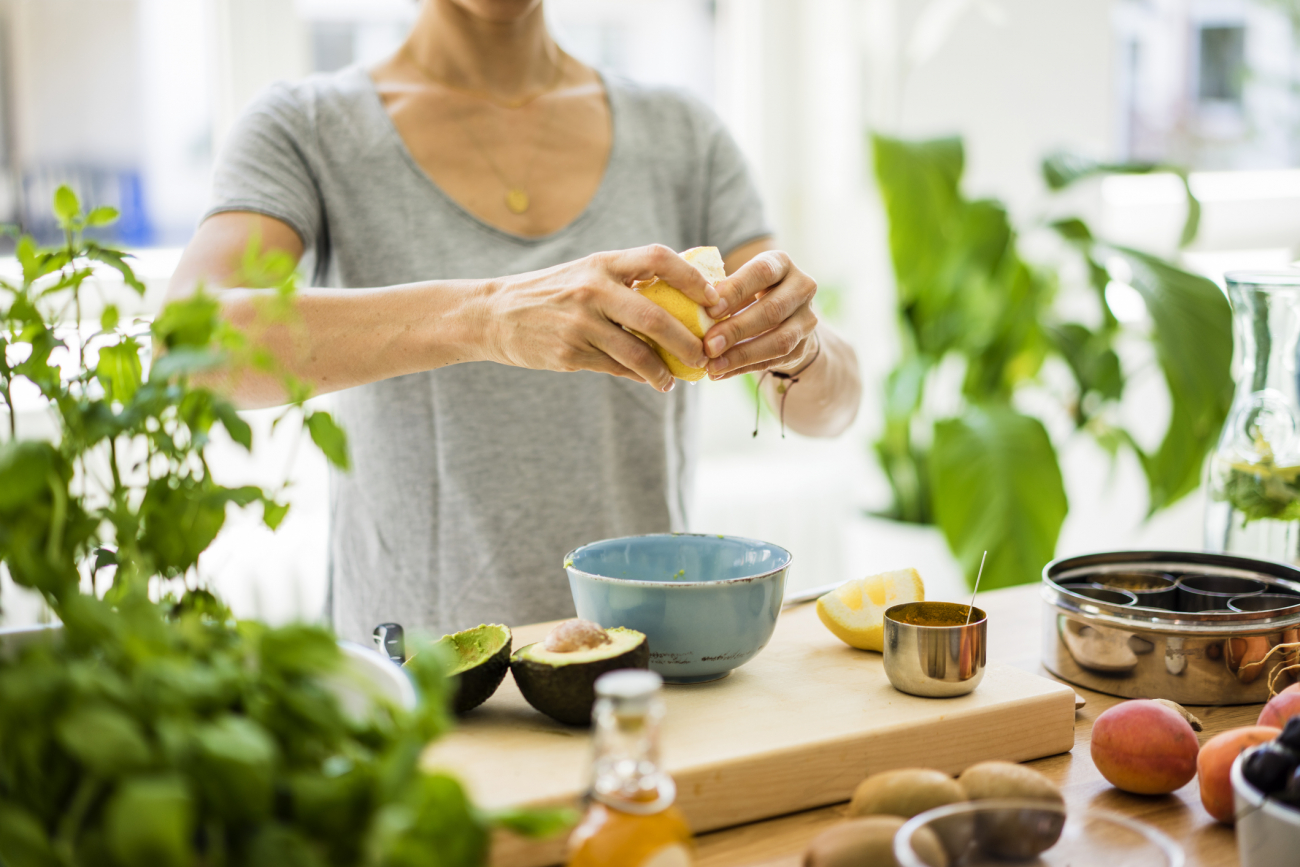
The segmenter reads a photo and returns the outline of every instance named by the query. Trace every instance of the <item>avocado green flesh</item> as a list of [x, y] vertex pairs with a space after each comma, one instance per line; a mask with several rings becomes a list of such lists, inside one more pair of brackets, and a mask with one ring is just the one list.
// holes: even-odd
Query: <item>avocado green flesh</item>
[[577, 726], [590, 726], [592, 709], [595, 701], [594, 683], [599, 676], [609, 671], [632, 668], [647, 669], [649, 662], [649, 646], [644, 634], [620, 627], [606, 630], [612, 641], [599, 647], [568, 653], [558, 653], [545, 650], [540, 643], [524, 646], [511, 657], [510, 668], [521, 693], [534, 708], [561, 723]]
[[646, 639], [642, 633], [620, 627], [606, 631], [606, 635], [610, 638], [609, 642], [595, 647], [568, 652], [556, 652], [547, 650], [540, 641], [520, 649], [516, 656], [538, 663], [558, 667], [582, 664], [620, 655], [632, 649]]
[[448, 675], [457, 677], [456, 693], [453, 702], [454, 713], [463, 714], [480, 705], [492, 695], [503, 681], [510, 662], [512, 634], [505, 625], [490, 624], [443, 636], [437, 644], [449, 649], [455, 661]]

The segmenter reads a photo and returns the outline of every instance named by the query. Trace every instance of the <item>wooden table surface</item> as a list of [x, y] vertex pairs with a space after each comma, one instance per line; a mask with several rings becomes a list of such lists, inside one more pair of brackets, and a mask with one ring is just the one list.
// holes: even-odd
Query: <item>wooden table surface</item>
[[[1027, 763], [1061, 785], [1068, 807], [1075, 810], [1093, 807], [1124, 813], [1159, 828], [1185, 847], [1188, 867], [1237, 867], [1239, 863], [1233, 830], [1214, 821], [1201, 806], [1197, 780], [1168, 796], [1141, 796], [1124, 793], [1110, 786], [1095, 768], [1090, 757], [1091, 726], [1097, 715], [1123, 699], [1075, 687], [1088, 703], [1077, 712], [1075, 745], [1072, 752]], [[701, 835], [698, 839], [698, 867], [800, 867], [803, 852], [812, 838], [844, 817], [844, 804], [803, 812]], [[977, 604], [990, 614], [988, 661], [1007, 663], [1046, 677], [1053, 677], [1040, 665], [1041, 607], [1037, 584], [982, 593]], [[1255, 724], [1261, 705], [1210, 708], [1188, 707], [1205, 724], [1200, 743], [1229, 728]]]

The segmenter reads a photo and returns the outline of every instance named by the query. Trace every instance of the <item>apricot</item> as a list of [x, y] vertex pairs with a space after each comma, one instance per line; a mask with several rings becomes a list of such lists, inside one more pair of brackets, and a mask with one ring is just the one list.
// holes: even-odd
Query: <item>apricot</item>
[[1280, 734], [1280, 729], [1269, 726], [1248, 726], [1232, 729], [1215, 736], [1205, 743], [1201, 749], [1196, 761], [1202, 805], [1212, 817], [1225, 824], [1232, 824], [1234, 820], [1233, 794], [1230, 777], [1231, 766], [1240, 753], [1252, 746], [1272, 740]]
[[1300, 690], [1292, 692], [1289, 687], [1270, 700], [1263, 709], [1257, 721], [1257, 726], [1273, 726], [1281, 729], [1291, 717], [1300, 716]]
[[1114, 706], [1097, 717], [1092, 730], [1091, 755], [1095, 765], [1108, 782], [1121, 790], [1137, 794], [1155, 795], [1173, 792], [1190, 782], [1196, 774], [1199, 747], [1195, 733], [1186, 719], [1168, 706], [1149, 700], [1133, 700]]

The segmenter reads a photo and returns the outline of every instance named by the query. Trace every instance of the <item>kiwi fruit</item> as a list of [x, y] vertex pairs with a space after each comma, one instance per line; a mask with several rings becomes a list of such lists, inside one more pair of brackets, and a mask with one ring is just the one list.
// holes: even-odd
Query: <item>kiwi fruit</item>
[[1056, 844], [1064, 825], [1065, 815], [1058, 807], [1065, 802], [1058, 786], [1039, 772], [1011, 762], [991, 761], [970, 766], [957, 780], [970, 801], [1005, 798], [1045, 801], [1045, 808], [1039, 811], [1031, 808], [992, 810], [977, 814], [974, 831], [976, 843], [985, 853], [998, 858], [1019, 860], [1032, 858]]
[[963, 789], [952, 777], [940, 771], [931, 769], [909, 768], [887, 771], [869, 776], [855, 790], [847, 814], [854, 817], [882, 814], [910, 818], [922, 812], [967, 799]]
[[[863, 818], [854, 819], [835, 825], [814, 838], [804, 856], [802, 867], [898, 867], [893, 848], [894, 837], [905, 821], [902, 817], [877, 815]], [[913, 850], [928, 867], [947, 867], [950, 863], [948, 856], [938, 839], [928, 828], [921, 828], [913, 837]]]

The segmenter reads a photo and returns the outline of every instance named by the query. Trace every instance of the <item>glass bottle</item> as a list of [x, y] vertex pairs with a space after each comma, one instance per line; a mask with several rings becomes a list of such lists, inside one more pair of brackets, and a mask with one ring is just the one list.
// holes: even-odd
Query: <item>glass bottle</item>
[[595, 683], [597, 698], [593, 711], [594, 755], [587, 813], [570, 838], [568, 867], [690, 867], [694, 861], [693, 839], [688, 823], [674, 803], [676, 791], [672, 778], [662, 770], [659, 759], [659, 732], [664, 713], [660, 675], [644, 670], [623, 670], [602, 675]]
[[1300, 270], [1268, 272], [1232, 272], [1225, 276], [1234, 320], [1234, 399], [1209, 468], [1209, 495], [1205, 524], [1205, 549], [1300, 564], [1300, 406], [1297, 377], [1297, 351], [1300, 340]]

